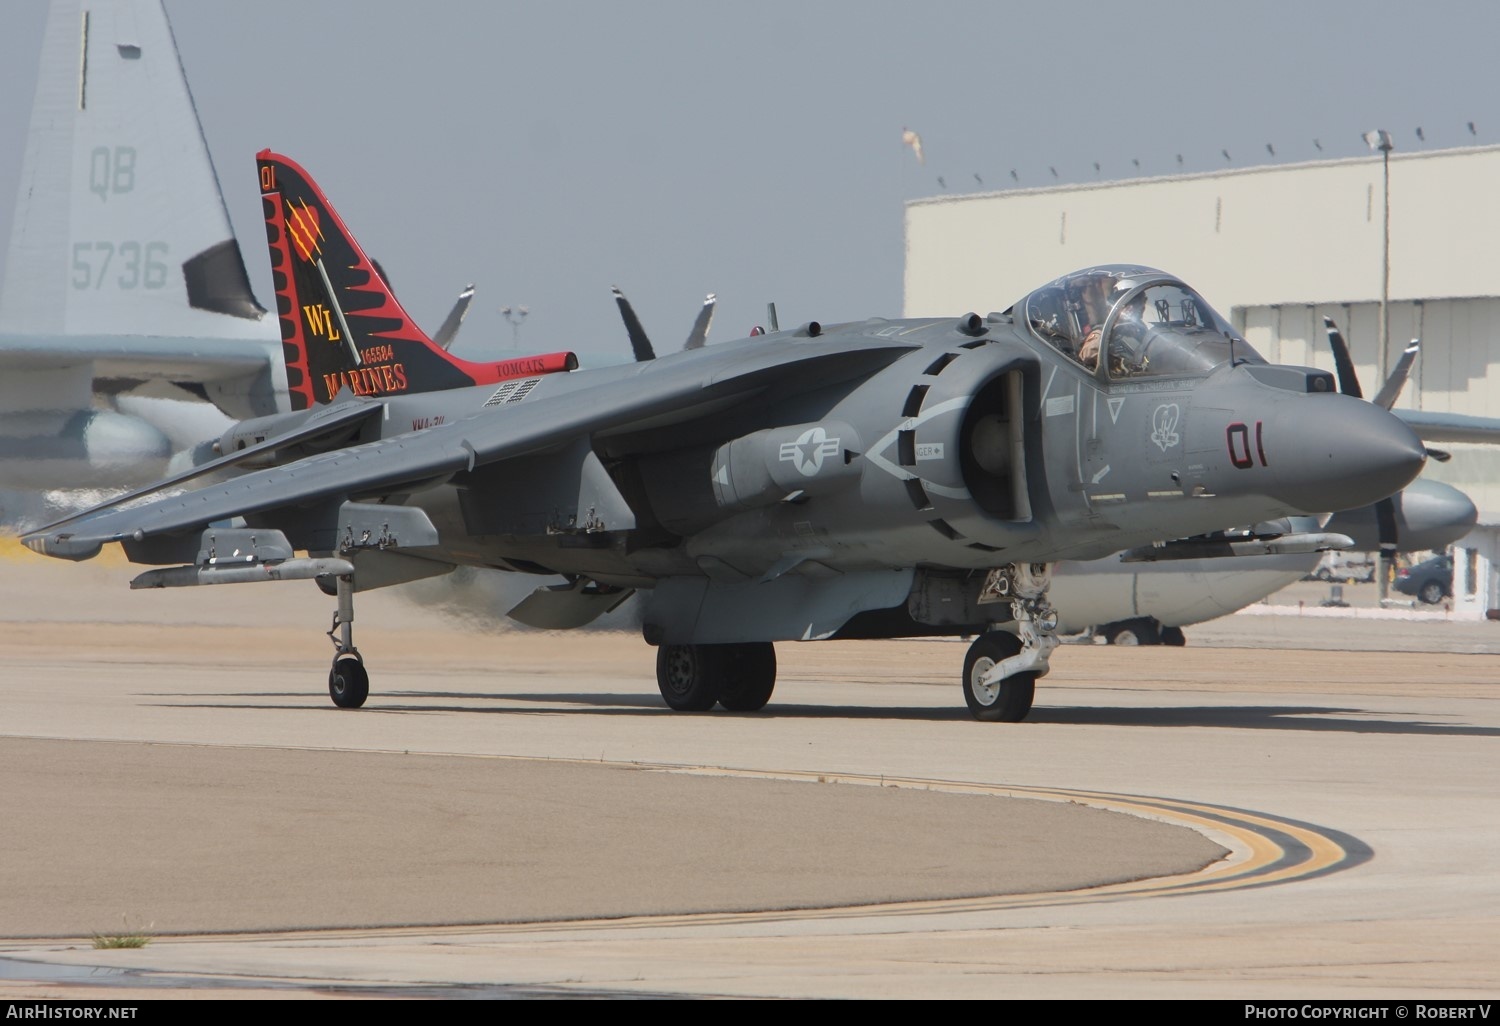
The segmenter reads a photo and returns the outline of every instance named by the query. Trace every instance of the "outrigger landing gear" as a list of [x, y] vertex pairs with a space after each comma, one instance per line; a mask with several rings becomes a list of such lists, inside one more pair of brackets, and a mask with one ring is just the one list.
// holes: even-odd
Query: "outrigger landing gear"
[[1049, 671], [1049, 656], [1057, 644], [1057, 615], [1046, 598], [1051, 578], [1051, 564], [1008, 564], [990, 571], [980, 595], [980, 604], [1009, 601], [1017, 629], [1015, 634], [993, 628], [974, 641], [965, 659], [963, 685], [966, 703], [975, 718], [986, 721], [1020, 722], [1031, 710], [1036, 679]]
[[363, 705], [369, 694], [369, 677], [352, 637], [353, 611], [353, 587], [352, 574], [336, 576], [337, 606], [328, 635], [337, 651], [329, 674], [329, 693], [334, 704], [341, 708], [357, 708]]

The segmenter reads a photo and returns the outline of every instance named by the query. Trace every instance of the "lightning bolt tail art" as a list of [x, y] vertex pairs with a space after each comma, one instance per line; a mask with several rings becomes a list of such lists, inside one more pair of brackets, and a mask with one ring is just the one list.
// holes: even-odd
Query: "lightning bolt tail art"
[[327, 403], [346, 389], [361, 397], [444, 390], [575, 369], [578, 359], [568, 351], [494, 362], [471, 362], [454, 356], [430, 339], [401, 306], [382, 276], [310, 176], [292, 160], [265, 149], [256, 156], [289, 388], [295, 410]]

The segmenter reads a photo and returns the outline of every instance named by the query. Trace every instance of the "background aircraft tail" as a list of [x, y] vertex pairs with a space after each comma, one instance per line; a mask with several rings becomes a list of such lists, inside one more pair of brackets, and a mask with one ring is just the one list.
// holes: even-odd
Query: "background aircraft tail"
[[292, 408], [301, 409], [330, 401], [346, 387], [358, 395], [383, 395], [442, 390], [576, 368], [576, 356], [566, 352], [487, 363], [462, 361], [432, 341], [404, 310], [379, 272], [309, 175], [292, 160], [265, 149], [257, 158], [270, 255]]
[[253, 294], [160, 0], [53, 0], [44, 36], [39, 75], [0, 303], [0, 333], [22, 336], [134, 336], [272, 339]]
[[172, 454], [222, 431], [228, 418], [263, 416], [284, 408], [277, 329], [254, 298], [161, 0], [50, 0], [42, 39], [27, 137], [7, 141], [23, 158], [0, 292], [0, 523], [19, 524], [93, 501], [95, 490], [112, 490], [152, 480], [164, 472]]

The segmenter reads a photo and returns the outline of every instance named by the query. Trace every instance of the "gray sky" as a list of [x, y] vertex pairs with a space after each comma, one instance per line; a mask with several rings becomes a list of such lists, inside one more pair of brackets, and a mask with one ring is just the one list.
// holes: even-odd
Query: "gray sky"
[[[1363, 130], [1389, 128], [1401, 152], [1500, 140], [1500, 75], [1493, 69], [1500, 5], [1486, 1], [1304, 0], [1001, 3], [996, 0], [806, 0], [498, 3], [493, 0], [255, 0], [168, 0], [167, 8], [257, 295], [271, 305], [252, 157], [271, 146], [309, 169], [418, 321], [434, 331], [463, 284], [475, 281], [478, 294], [455, 351], [472, 358], [501, 355], [513, 342], [501, 305], [531, 308], [519, 334], [522, 350], [576, 349], [587, 363], [625, 359], [629, 348], [608, 290], [616, 283], [630, 296], [660, 352], [679, 346], [706, 291], [721, 297], [710, 342], [744, 335], [774, 299], [783, 325], [901, 314], [904, 200], [940, 193], [1014, 187], [1085, 181], [1151, 174], [1191, 171], [1364, 154]], [[5, 0], [0, 10], [0, 151], [0, 239], [8, 236], [45, 14], [44, 0]], [[900, 142], [903, 125], [922, 134], [925, 167]], [[995, 295], [997, 310], [1019, 297]]]

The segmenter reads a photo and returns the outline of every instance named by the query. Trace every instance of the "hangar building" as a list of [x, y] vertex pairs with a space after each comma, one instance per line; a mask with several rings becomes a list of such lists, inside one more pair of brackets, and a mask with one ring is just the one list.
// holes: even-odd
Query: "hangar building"
[[[1500, 419], [1500, 375], [1490, 373], [1500, 361], [1500, 197], [1500, 145], [1392, 155], [1389, 160], [1389, 265], [1385, 260], [1387, 166], [1381, 155], [1206, 173], [926, 198], [906, 204], [905, 315], [909, 317], [1004, 310], [1034, 288], [1071, 270], [1102, 263], [1142, 263], [1181, 276], [1227, 317], [1266, 360], [1333, 368], [1321, 318], [1335, 318], [1349, 342], [1367, 396], [1380, 387], [1378, 324], [1382, 289], [1388, 272], [1389, 368], [1412, 337], [1421, 337], [1423, 350], [1397, 406]], [[1500, 607], [1500, 446], [1442, 444], [1455, 455], [1447, 465], [1430, 463], [1427, 475], [1465, 490], [1480, 508], [1480, 524], [1455, 555], [1455, 613], [1476, 616]]]

